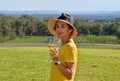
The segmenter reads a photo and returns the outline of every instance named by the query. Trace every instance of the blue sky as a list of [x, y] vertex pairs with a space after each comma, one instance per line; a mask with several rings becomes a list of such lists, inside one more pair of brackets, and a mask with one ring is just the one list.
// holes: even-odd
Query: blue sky
[[70, 11], [120, 11], [120, 0], [0, 0], [0, 10], [9, 10], [22, 11], [37, 10], [54, 10], [67, 11], [65, 10]]

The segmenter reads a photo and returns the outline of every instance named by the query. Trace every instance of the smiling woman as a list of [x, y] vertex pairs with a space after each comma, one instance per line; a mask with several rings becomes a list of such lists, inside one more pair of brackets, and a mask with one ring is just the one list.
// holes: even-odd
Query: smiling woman
[[53, 63], [52, 62], [52, 67], [50, 75], [50, 81], [73, 81], [74, 79], [75, 74], [76, 70], [77, 60], [77, 48], [72, 38], [73, 36], [74, 38], [77, 34], [77, 30], [76, 29], [73, 25], [74, 21], [72, 16], [68, 14], [64, 13], [62, 13], [61, 16], [56, 19], [50, 19], [48, 22], [48, 29], [50, 32], [52, 34], [59, 37], [61, 41], [61, 46], [59, 50], [59, 53], [58, 51], [50, 50], [50, 55], [52, 59]]

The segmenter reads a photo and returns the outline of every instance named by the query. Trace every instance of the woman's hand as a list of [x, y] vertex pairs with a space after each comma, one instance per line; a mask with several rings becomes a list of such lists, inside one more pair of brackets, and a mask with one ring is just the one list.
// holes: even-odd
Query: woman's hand
[[54, 50], [50, 50], [50, 56], [52, 59], [54, 61], [58, 60], [58, 52], [56, 48]]

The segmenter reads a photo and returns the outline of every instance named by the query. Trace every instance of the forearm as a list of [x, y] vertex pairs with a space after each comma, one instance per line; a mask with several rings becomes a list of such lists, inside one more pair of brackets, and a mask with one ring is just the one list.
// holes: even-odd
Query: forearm
[[[61, 63], [56, 65], [59, 70], [66, 78], [70, 80], [72, 77], [74, 69], [74, 63], [69, 62], [65, 62], [65, 65], [64, 65]], [[53, 54], [51, 51], [50, 55], [51, 54], [52, 59], [54, 62], [55, 63], [59, 61], [57, 54]]]
[[[67, 79], [71, 79], [73, 74], [74, 64], [72, 63], [65, 63], [65, 65], [64, 65], [61, 63], [56, 65], [59, 70]], [[54, 63], [58, 62], [59, 61], [58, 58], [57, 59], [53, 59]]]
[[73, 74], [72, 70], [68, 68], [62, 64], [61, 64], [57, 65], [57, 66], [59, 70], [67, 79], [71, 79], [72, 78], [72, 74]]

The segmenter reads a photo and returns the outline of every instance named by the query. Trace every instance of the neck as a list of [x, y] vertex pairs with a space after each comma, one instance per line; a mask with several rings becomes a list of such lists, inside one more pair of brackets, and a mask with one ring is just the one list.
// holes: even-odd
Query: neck
[[72, 39], [68, 37], [64, 37], [66, 38], [61, 38], [61, 41], [63, 45], [67, 43], [72, 42]]

